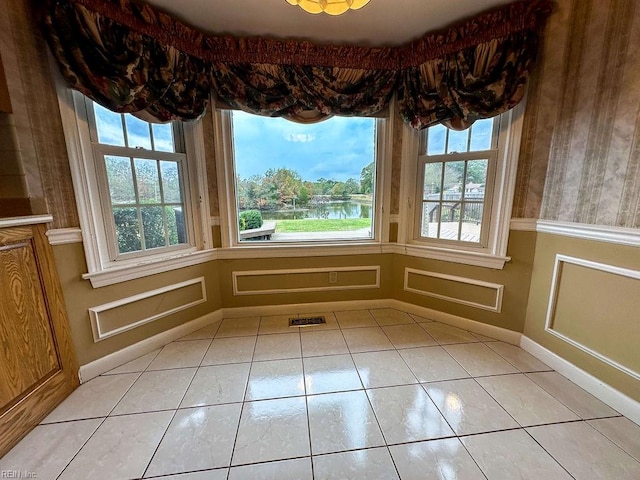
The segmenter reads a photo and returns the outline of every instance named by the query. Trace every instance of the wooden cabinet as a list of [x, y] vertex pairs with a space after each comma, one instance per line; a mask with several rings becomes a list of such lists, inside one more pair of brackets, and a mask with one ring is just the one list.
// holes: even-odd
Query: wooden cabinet
[[44, 224], [0, 227], [0, 458], [78, 386], [77, 366], [72, 346], [65, 308], [50, 246], [45, 235]]
[[1, 57], [0, 58], [0, 112], [11, 113], [11, 104], [5, 75]]

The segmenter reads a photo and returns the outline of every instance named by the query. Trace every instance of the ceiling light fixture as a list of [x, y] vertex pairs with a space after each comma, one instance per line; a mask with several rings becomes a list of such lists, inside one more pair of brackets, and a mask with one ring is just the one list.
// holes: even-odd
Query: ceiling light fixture
[[292, 5], [297, 5], [308, 13], [317, 14], [324, 12], [330, 15], [340, 15], [351, 9], [356, 10], [365, 6], [371, 0], [285, 0]]

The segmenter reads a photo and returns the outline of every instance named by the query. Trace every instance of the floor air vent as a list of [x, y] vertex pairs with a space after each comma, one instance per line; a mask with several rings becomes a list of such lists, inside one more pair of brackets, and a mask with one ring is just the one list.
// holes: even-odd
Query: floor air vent
[[311, 317], [291, 318], [289, 321], [289, 326], [294, 327], [302, 327], [326, 324], [324, 316], [314, 316], [316, 317]]

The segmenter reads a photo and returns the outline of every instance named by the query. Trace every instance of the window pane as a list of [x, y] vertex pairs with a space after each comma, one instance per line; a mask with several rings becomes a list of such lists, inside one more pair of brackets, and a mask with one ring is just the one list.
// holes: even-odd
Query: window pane
[[447, 200], [461, 199], [462, 184], [464, 172], [464, 161], [453, 161], [445, 163], [445, 172], [443, 190], [444, 188], [443, 197]]
[[160, 166], [164, 198], [164, 203], [181, 203], [182, 201], [181, 184], [179, 174], [178, 163], [173, 161], [160, 161]]
[[471, 129], [471, 151], [480, 151], [492, 149], [492, 136], [494, 121], [494, 119], [483, 119], [475, 122]]
[[428, 128], [427, 149], [427, 155], [433, 155], [444, 154], [445, 152], [446, 133], [447, 129], [444, 125], [440, 124]]
[[131, 167], [131, 161], [129, 157], [104, 156], [111, 201], [112, 205], [125, 204], [136, 204], [135, 191]]
[[175, 152], [175, 147], [173, 135], [173, 129], [171, 123], [167, 124], [152, 124], [153, 137], [154, 141], [154, 148], [156, 151], [171, 152]]
[[460, 152], [458, 153], [467, 152], [467, 147], [468, 140], [469, 130], [457, 131], [449, 129], [449, 137], [448, 142], [447, 153]]
[[143, 121], [129, 114], [124, 114], [127, 131], [128, 141], [128, 145], [130, 148], [134, 148], [138, 147], [151, 150], [151, 141], [149, 127], [149, 123]]
[[165, 212], [167, 223], [167, 227], [169, 238], [169, 245], [183, 244], [187, 242], [186, 237], [186, 230], [184, 214], [182, 207], [174, 206], [165, 206]]
[[440, 204], [437, 202], [424, 202], [423, 205], [421, 230], [421, 234], [423, 237], [438, 238], [438, 226], [440, 219]]
[[470, 200], [479, 199], [483, 199], [485, 190], [487, 176], [488, 160], [473, 160], [467, 162], [467, 176], [465, 184], [465, 199]]
[[95, 115], [97, 133], [98, 137], [98, 142], [104, 144], [118, 146], [125, 146], [125, 142], [121, 114], [115, 113], [105, 108], [94, 102], [91, 102], [93, 106]]
[[468, 242], [479, 242], [480, 238], [482, 223], [483, 207], [483, 203], [468, 203], [464, 205], [462, 224], [462, 234], [460, 240]]
[[134, 206], [127, 208], [113, 208], [113, 213], [119, 251], [121, 253], [127, 253], [141, 250], [141, 246], [139, 224], [137, 210]]
[[440, 198], [442, 179], [442, 174], [443, 162], [438, 162], [436, 163], [426, 163], [425, 166], [423, 188], [423, 200], [434, 200]]
[[238, 212], [239, 238], [243, 241], [267, 240], [278, 241], [297, 241], [368, 238], [373, 236], [373, 218], [375, 190], [376, 119], [352, 117], [337, 117], [315, 124], [297, 124], [281, 118], [261, 117], [234, 110], [232, 114], [235, 167], [235, 189]]
[[163, 216], [163, 208], [160, 206], [147, 206], [140, 209], [142, 219], [145, 243], [145, 248], [148, 249], [166, 246], [165, 233], [165, 226]]
[[139, 201], [141, 204], [150, 203], [161, 203], [160, 187], [157, 167], [158, 163], [156, 160], [140, 159], [134, 159], [135, 167], [136, 179], [139, 197]]

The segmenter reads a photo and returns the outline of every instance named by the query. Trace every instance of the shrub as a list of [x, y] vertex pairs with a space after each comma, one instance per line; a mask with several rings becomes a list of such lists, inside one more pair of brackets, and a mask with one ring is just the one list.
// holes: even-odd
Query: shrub
[[243, 230], [259, 228], [263, 225], [263, 219], [260, 211], [256, 210], [248, 210], [240, 213], [239, 218], [240, 230]]

